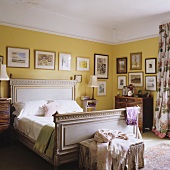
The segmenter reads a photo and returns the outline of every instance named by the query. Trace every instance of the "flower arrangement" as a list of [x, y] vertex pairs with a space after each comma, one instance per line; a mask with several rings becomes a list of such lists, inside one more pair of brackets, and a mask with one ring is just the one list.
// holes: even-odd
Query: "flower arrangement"
[[130, 84], [126, 87], [128, 87], [128, 89], [134, 92], [135, 88], [136, 87], [132, 84]]

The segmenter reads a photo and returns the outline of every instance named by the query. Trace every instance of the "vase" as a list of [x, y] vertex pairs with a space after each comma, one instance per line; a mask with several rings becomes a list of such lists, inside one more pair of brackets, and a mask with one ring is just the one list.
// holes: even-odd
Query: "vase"
[[132, 96], [133, 94], [134, 93], [130, 90], [129, 92], [128, 90], [128, 96]]

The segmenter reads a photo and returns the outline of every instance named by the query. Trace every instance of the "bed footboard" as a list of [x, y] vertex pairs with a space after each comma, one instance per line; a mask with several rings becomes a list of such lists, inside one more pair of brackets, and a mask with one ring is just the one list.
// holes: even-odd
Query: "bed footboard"
[[135, 127], [129, 126], [128, 127], [125, 121], [125, 109], [112, 109], [114, 110], [95, 111], [91, 112], [87, 112], [70, 114], [55, 114], [54, 117], [56, 137], [55, 138], [54, 160], [54, 166], [59, 166], [62, 164], [74, 161], [79, 159], [78, 158], [79, 142], [93, 137], [95, 133], [98, 129], [104, 129], [120, 130], [124, 132], [131, 132], [135, 133], [134, 128]]

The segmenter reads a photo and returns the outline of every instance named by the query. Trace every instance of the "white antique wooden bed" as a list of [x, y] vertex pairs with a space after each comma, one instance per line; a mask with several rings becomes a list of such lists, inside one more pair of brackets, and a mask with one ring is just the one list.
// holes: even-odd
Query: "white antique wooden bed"
[[[14, 128], [13, 129], [15, 133], [16, 138], [28, 147], [34, 151], [42, 157], [49, 162], [54, 165], [55, 169], [58, 169], [59, 166], [66, 163], [78, 160], [79, 141], [80, 142], [87, 139], [93, 137], [94, 134], [98, 129], [103, 128], [115, 130], [119, 129], [124, 132], [131, 132], [135, 133], [134, 127], [127, 125], [125, 121], [125, 109], [115, 109], [111, 110], [107, 110], [87, 112], [83, 112], [62, 114], [57, 114], [53, 115], [53, 120], [55, 124], [55, 145], [53, 153], [53, 158], [48, 158], [45, 154], [41, 154], [34, 149], [35, 140], [28, 137]], [[42, 99], [51, 100], [75, 100], [75, 93], [76, 81], [72, 80], [42, 80], [20, 79], [10, 79], [10, 87], [11, 93], [12, 103], [30, 100], [38, 100]]]

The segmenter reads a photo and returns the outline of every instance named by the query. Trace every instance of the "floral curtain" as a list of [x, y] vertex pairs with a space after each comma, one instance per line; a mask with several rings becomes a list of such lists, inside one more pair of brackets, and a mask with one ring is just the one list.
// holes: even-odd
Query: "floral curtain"
[[155, 112], [155, 116], [153, 130], [157, 136], [158, 135], [161, 138], [163, 138], [167, 136], [170, 138], [170, 23], [168, 23], [159, 26], [159, 45], [158, 64], [157, 83], [157, 87], [158, 87], [157, 91], [157, 95]]

